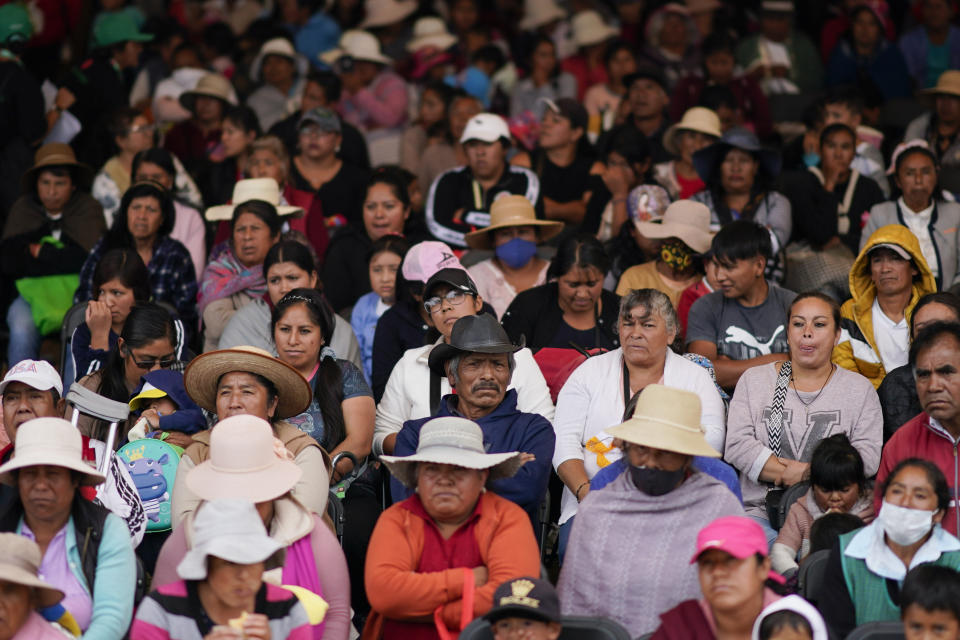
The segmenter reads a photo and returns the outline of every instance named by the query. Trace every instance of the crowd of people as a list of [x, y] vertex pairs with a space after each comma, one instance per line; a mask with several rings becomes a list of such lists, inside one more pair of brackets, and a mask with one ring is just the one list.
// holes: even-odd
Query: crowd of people
[[684, 0], [225, 0], [221, 2], [0, 0], [0, 305], [4, 312], [0, 454], [0, 640], [438, 639], [480, 626], [495, 638], [556, 639], [585, 617], [636, 639], [841, 639], [866, 625], [893, 623], [910, 639], [960, 637], [960, 7], [949, 0]]

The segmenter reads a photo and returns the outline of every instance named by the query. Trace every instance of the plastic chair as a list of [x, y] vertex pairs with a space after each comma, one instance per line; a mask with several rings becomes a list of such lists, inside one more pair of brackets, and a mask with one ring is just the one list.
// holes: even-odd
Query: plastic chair
[[795, 502], [801, 499], [806, 494], [810, 487], [810, 484], [807, 480], [796, 484], [790, 487], [784, 492], [777, 510], [777, 522], [770, 521], [771, 527], [778, 531], [782, 528], [791, 507]]
[[60, 332], [60, 342], [61, 348], [60, 352], [59, 373], [62, 379], [65, 373], [65, 366], [67, 359], [70, 355], [73, 335], [76, 328], [85, 321], [85, 311], [88, 303], [85, 301], [74, 305], [68, 310], [64, 317]]
[[883, 622], [873, 622], [860, 625], [847, 636], [847, 640], [903, 640], [905, 636], [903, 623], [899, 621], [885, 621]]
[[830, 552], [827, 548], [810, 554], [800, 565], [799, 574], [799, 594], [815, 605], [819, 602], [823, 586], [824, 577]]
[[[571, 616], [562, 618], [563, 630], [559, 636], [560, 640], [632, 640], [629, 632], [617, 622], [601, 617], [589, 617]], [[489, 623], [483, 619], [476, 619], [460, 633], [459, 640], [492, 640], [493, 633]]]

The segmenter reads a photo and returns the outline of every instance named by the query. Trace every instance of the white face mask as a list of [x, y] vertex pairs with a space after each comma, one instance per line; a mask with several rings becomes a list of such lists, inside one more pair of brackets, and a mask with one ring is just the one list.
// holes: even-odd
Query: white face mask
[[892, 504], [884, 500], [877, 519], [881, 527], [890, 539], [897, 544], [905, 546], [916, 543], [926, 535], [933, 527], [933, 517], [937, 511], [929, 511], [907, 508]]

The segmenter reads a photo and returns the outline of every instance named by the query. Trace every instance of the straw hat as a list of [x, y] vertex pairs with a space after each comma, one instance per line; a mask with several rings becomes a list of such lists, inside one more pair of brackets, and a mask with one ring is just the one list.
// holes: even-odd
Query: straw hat
[[278, 215], [300, 217], [304, 214], [303, 208], [286, 205], [280, 205], [280, 192], [278, 183], [272, 178], [253, 178], [241, 180], [235, 183], [231, 200], [231, 204], [220, 205], [208, 208], [205, 212], [205, 218], [209, 221], [232, 220], [235, 208], [239, 205], [252, 200], [260, 200], [275, 206]]
[[70, 422], [61, 418], [44, 417], [26, 421], [17, 430], [13, 458], [0, 467], [0, 482], [10, 485], [15, 485], [12, 471], [33, 466], [54, 466], [64, 468], [81, 473], [80, 485], [94, 486], [104, 482], [104, 476], [82, 459], [82, 441], [80, 433]]
[[258, 82], [261, 78], [261, 70], [264, 59], [269, 55], [278, 56], [286, 59], [292, 63], [296, 74], [302, 74], [306, 69], [305, 63], [301, 63], [301, 58], [297, 53], [292, 43], [288, 39], [281, 37], [270, 39], [263, 44], [251, 65], [249, 75], [254, 82]]
[[405, 19], [415, 12], [419, 6], [417, 0], [365, 0], [364, 5], [365, 17], [358, 27], [364, 29], [373, 28], [392, 25]]
[[250, 500], [234, 499], [220, 499], [204, 504], [198, 511], [193, 521], [192, 540], [193, 546], [186, 553], [177, 568], [178, 575], [185, 580], [202, 580], [207, 578], [207, 558], [213, 556], [236, 564], [247, 565], [263, 562], [284, 547], [269, 536], [254, 505]]
[[358, 29], [351, 29], [342, 34], [337, 48], [320, 54], [320, 59], [327, 64], [331, 65], [337, 62], [340, 58], [349, 56], [356, 60], [372, 62], [379, 64], [391, 65], [394, 61], [382, 53], [379, 41], [372, 33]]
[[384, 462], [393, 476], [408, 488], [413, 488], [417, 485], [416, 470], [417, 463], [426, 462], [445, 464], [479, 470], [490, 469], [488, 481], [513, 476], [521, 465], [520, 452], [513, 452], [489, 454], [485, 452], [482, 432], [478, 424], [464, 418], [451, 416], [431, 419], [421, 427], [416, 454], [404, 457], [392, 456], [381, 456], [380, 460]]
[[38, 604], [41, 609], [55, 605], [63, 599], [65, 594], [60, 590], [38, 578], [42, 556], [39, 548], [34, 541], [15, 533], [0, 533], [0, 581], [26, 586], [34, 589], [38, 597]]
[[527, 0], [524, 4], [524, 16], [519, 23], [520, 30], [531, 31], [556, 21], [565, 19], [568, 13], [553, 0]]
[[714, 234], [709, 231], [711, 216], [710, 209], [704, 204], [690, 200], [680, 200], [669, 204], [661, 220], [657, 222], [637, 222], [635, 226], [639, 232], [647, 238], [658, 239], [675, 237], [680, 239], [689, 247], [699, 254], [706, 253], [709, 249]]
[[208, 73], [201, 77], [195, 88], [184, 92], [179, 96], [179, 102], [187, 110], [192, 112], [194, 107], [195, 101], [198, 96], [203, 96], [215, 98], [226, 104], [237, 105], [230, 82], [227, 78], [217, 73]]
[[44, 168], [57, 167], [69, 167], [74, 171], [75, 181], [81, 185], [89, 184], [93, 176], [93, 172], [88, 165], [78, 162], [72, 148], [67, 144], [54, 142], [43, 145], [35, 153], [33, 166], [28, 169], [21, 178], [21, 184], [24, 191], [31, 191], [35, 188], [37, 176]]
[[940, 75], [935, 86], [921, 91], [918, 93], [929, 96], [946, 95], [956, 97], [960, 97], [960, 70], [947, 70]]
[[607, 429], [607, 433], [630, 443], [686, 455], [719, 458], [721, 454], [713, 449], [706, 440], [701, 425], [701, 404], [699, 396], [692, 392], [650, 383], [640, 394], [633, 417], [618, 426]]
[[457, 42], [457, 38], [449, 32], [442, 19], [435, 17], [424, 17], [419, 19], [414, 23], [412, 39], [407, 43], [405, 48], [409, 53], [414, 53], [421, 49], [431, 47], [443, 51], [451, 47]]
[[601, 43], [618, 35], [619, 31], [615, 28], [606, 24], [600, 14], [593, 10], [578, 12], [571, 20], [571, 25], [574, 43], [579, 47], [583, 47]]
[[276, 358], [263, 349], [251, 346], [238, 346], [234, 348], [207, 352], [193, 359], [184, 372], [184, 385], [189, 396], [201, 407], [210, 412], [216, 412], [216, 388], [223, 375], [232, 372], [244, 372], [259, 375], [271, 381], [278, 390], [279, 398], [276, 417], [282, 419], [298, 415], [306, 410], [312, 399], [312, 391], [310, 385], [296, 369]]
[[681, 121], [669, 127], [663, 137], [663, 146], [671, 155], [680, 156], [680, 151], [677, 136], [684, 131], [693, 131], [712, 136], [718, 140], [722, 135], [720, 119], [713, 110], [703, 107], [692, 107], [684, 113]]
[[224, 419], [213, 426], [210, 435], [209, 458], [191, 470], [186, 477], [187, 487], [202, 499], [208, 501], [227, 498], [243, 498], [255, 503], [273, 500], [291, 491], [302, 476], [302, 469], [292, 460], [278, 456], [274, 448], [275, 436], [269, 423], [259, 417], [248, 415], [237, 415]]
[[493, 249], [492, 231], [502, 228], [526, 226], [533, 226], [538, 228], [539, 241], [543, 242], [562, 232], [563, 222], [537, 219], [533, 205], [527, 198], [521, 195], [506, 195], [496, 199], [490, 209], [490, 226], [466, 234], [465, 239], [468, 246], [474, 249]]

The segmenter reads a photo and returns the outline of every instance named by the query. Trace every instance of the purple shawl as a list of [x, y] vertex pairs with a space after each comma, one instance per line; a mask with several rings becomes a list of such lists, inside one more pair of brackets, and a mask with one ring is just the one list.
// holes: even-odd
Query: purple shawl
[[217, 300], [228, 297], [236, 293], [243, 292], [253, 298], [260, 297], [266, 293], [266, 286], [261, 263], [250, 268], [242, 265], [230, 248], [206, 266], [203, 273], [198, 296], [198, 305], [201, 315], [207, 305]]

